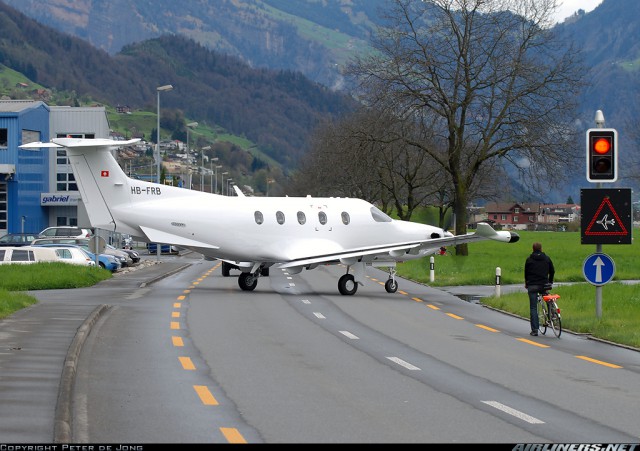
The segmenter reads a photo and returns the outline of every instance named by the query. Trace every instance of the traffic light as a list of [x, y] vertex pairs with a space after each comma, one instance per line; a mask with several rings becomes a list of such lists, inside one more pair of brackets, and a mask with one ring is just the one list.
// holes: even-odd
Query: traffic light
[[617, 152], [617, 131], [613, 129], [596, 128], [587, 130], [586, 143], [586, 150], [587, 180], [590, 182], [616, 182], [618, 173]]

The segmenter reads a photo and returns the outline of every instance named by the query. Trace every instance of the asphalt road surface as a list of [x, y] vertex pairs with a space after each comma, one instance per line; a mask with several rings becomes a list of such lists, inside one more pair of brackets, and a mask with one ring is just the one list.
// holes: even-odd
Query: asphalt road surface
[[634, 443], [640, 442], [640, 352], [564, 332], [559, 340], [549, 330], [545, 336], [530, 337], [528, 320], [497, 312], [446, 292], [400, 279], [400, 291], [391, 295], [384, 290], [385, 273], [371, 268], [367, 281], [354, 296], [339, 296], [336, 282], [346, 268], [340, 266], [322, 267], [296, 275], [272, 269], [253, 292], [240, 291], [235, 272], [222, 278], [219, 262], [202, 260], [196, 253], [175, 257], [162, 257], [162, 263], [117, 277], [91, 288], [35, 292], [41, 303], [0, 322], [0, 442], [149, 443]]

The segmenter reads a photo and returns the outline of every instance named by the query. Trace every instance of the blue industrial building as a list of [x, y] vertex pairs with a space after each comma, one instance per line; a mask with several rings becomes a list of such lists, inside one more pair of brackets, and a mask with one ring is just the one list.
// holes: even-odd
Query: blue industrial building
[[23, 100], [0, 100], [0, 236], [6, 233], [38, 233], [48, 226], [70, 226], [91, 227], [64, 149], [29, 150], [18, 147], [29, 142], [46, 141], [58, 137], [109, 138], [109, 125], [104, 107], [82, 107], [48, 106], [43, 101]]
[[26, 232], [36, 233], [49, 226], [48, 210], [41, 206], [40, 195], [49, 189], [49, 152], [32, 151], [18, 148], [22, 144], [35, 141], [49, 141], [50, 108], [41, 101], [10, 100], [12, 101], [0, 101], [0, 234]]

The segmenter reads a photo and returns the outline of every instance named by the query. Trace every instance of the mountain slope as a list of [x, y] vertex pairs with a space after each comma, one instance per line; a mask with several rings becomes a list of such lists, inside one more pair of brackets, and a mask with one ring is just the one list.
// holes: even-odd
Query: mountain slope
[[0, 63], [24, 74], [33, 81], [50, 88], [75, 92], [112, 105], [122, 105], [154, 111], [156, 103], [156, 87], [171, 83], [175, 89], [162, 95], [163, 109], [171, 108], [183, 111], [185, 116], [223, 127], [231, 133], [246, 137], [259, 145], [260, 149], [288, 169], [294, 168], [305, 146], [305, 141], [311, 129], [323, 118], [340, 114], [352, 108], [352, 99], [313, 82], [296, 72], [253, 69], [234, 57], [216, 53], [180, 35], [167, 36], [127, 46], [121, 53], [112, 56], [82, 40], [43, 26], [0, 2]]

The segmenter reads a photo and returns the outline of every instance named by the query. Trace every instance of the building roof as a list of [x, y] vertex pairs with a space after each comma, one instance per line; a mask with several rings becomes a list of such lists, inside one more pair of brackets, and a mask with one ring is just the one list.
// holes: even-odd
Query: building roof
[[27, 109], [31, 109], [39, 107], [46, 104], [41, 101], [27, 100], [0, 100], [0, 113], [7, 112], [20, 112]]

